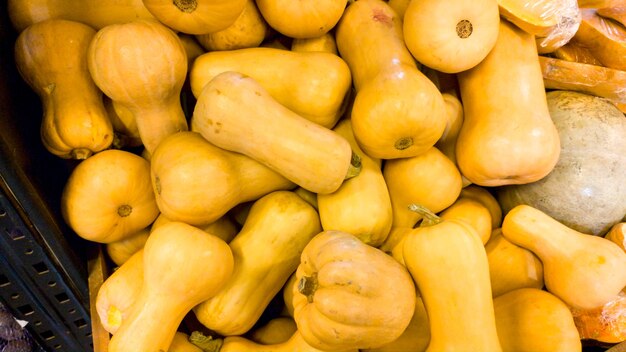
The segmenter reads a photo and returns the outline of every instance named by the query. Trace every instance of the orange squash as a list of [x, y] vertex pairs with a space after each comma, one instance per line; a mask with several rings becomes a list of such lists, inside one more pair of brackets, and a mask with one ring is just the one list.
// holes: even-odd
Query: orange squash
[[257, 199], [264, 195], [276, 190], [294, 188], [294, 184], [270, 169], [246, 156], [219, 148], [206, 141], [199, 133], [188, 131], [174, 134], [166, 138], [154, 152], [151, 162], [151, 180], [157, 204], [162, 214], [173, 221], [182, 221], [195, 226], [205, 226], [217, 220], [238, 204]]
[[610, 344], [619, 343], [626, 341], [626, 314], [623, 313], [626, 311], [626, 291], [622, 290], [616, 297], [600, 307], [592, 309], [583, 309], [570, 307], [578, 333], [581, 339], [597, 341]]
[[605, 238], [610, 240], [615, 243], [619, 246], [626, 251], [626, 222], [621, 222], [612, 226], [610, 230], [605, 234]]
[[497, 0], [484, 0], [461, 3], [454, 1], [432, 0], [411, 1], [405, 11], [403, 22], [403, 31], [406, 45], [412, 54], [419, 62], [436, 70], [447, 73], [456, 73], [467, 70], [475, 66], [484, 59], [494, 46], [498, 36], [500, 16]]
[[[216, 236], [228, 243], [235, 237], [238, 231], [238, 226], [232, 218], [226, 214], [215, 221], [203, 226], [198, 227], [202, 230], [208, 233]], [[153, 223], [150, 228], [150, 232], [154, 231], [156, 228], [172, 221], [164, 215], [160, 214]]]
[[350, 3], [336, 29], [336, 41], [339, 52], [350, 68], [356, 93], [351, 115], [355, 137], [362, 149], [371, 157], [383, 159], [405, 158], [420, 155], [434, 145], [443, 133], [446, 125], [446, 117], [445, 104], [441, 94], [433, 83], [417, 69], [417, 65], [404, 43], [401, 20], [389, 5], [381, 0], [362, 0]]
[[[219, 352], [240, 352], [244, 351], [249, 352], [290, 352], [294, 351], [303, 352], [326, 352], [323, 350], [317, 349], [306, 342], [300, 332], [296, 331], [287, 341], [281, 343], [268, 345], [261, 344], [240, 336], [229, 336], [223, 339], [223, 341], [219, 349]], [[337, 352], [358, 352], [358, 349], [352, 348], [335, 350]], [[209, 340], [209, 348], [211, 344]]]
[[144, 159], [127, 151], [117, 150], [105, 150], [83, 161], [73, 170], [64, 187], [61, 199], [61, 208], [63, 217], [67, 224], [81, 237], [91, 241], [106, 243], [117, 241], [129, 236], [150, 225], [159, 214], [157, 205], [150, 180], [150, 164]]
[[160, 23], [153, 21], [133, 21], [128, 23], [110, 25], [98, 31], [90, 45], [88, 57], [89, 70], [97, 86], [110, 98], [128, 109], [135, 118], [141, 139], [148, 152], [152, 153], [160, 141], [166, 136], [176, 132], [189, 129], [180, 101], [180, 93], [187, 74], [187, 56], [181, 41], [175, 33]]
[[189, 34], [199, 35], [214, 32], [225, 29], [233, 23], [239, 16], [242, 12], [245, 6], [246, 0], [143, 0], [144, 5], [153, 16], [161, 22], [174, 30]]
[[342, 15], [346, 6], [347, 0], [303, 0], [297, 1], [283, 0], [256, 0], [257, 5], [261, 13], [270, 26], [283, 35], [293, 38], [308, 38], [317, 37], [325, 34], [335, 27]]
[[324, 231], [313, 238], [305, 248], [301, 257], [301, 262], [296, 271], [296, 284], [293, 289], [294, 318], [298, 326], [299, 332], [307, 343], [316, 348], [330, 350], [357, 348], [359, 349], [379, 347], [398, 338], [407, 327], [414, 311], [416, 293], [414, 285], [406, 269], [385, 253], [362, 242], [353, 235], [337, 231]]
[[144, 280], [136, 300], [132, 305], [128, 314], [110, 341], [109, 348], [110, 352], [131, 351], [165, 351], [169, 347], [180, 324], [184, 317], [194, 306], [216, 294], [226, 282], [232, 273], [233, 267], [233, 257], [229, 246], [222, 240], [192, 226], [177, 222], [171, 222], [160, 227], [153, 232], [146, 243], [143, 253], [144, 271]]
[[545, 177], [554, 167], [560, 154], [560, 142], [558, 132], [551, 119], [549, 114], [544, 85], [533, 36], [520, 30], [507, 21], [502, 20], [496, 45], [483, 61], [473, 68], [458, 74], [459, 83], [464, 109], [464, 121], [457, 140], [456, 153], [458, 164], [462, 174], [473, 183], [483, 186], [499, 186], [509, 184], [520, 184], [533, 182]]
[[599, 15], [596, 9], [581, 9], [582, 19], [579, 28], [571, 41], [589, 50], [592, 55], [606, 67], [616, 69], [622, 71], [626, 70], [626, 59], [623, 58], [626, 54], [626, 28], [622, 24], [610, 19], [607, 19]]
[[486, 188], [480, 186], [474, 185], [469, 185], [461, 190], [460, 198], [469, 198], [477, 201], [484, 205], [490, 211], [492, 223], [492, 230], [501, 227], [502, 217], [502, 210], [500, 205], [494, 195], [489, 192]]
[[189, 341], [189, 335], [183, 332], [177, 331], [171, 344], [167, 352], [204, 352], [200, 348]]
[[[441, 136], [435, 144], [435, 146], [451, 160], [456, 166], [456, 142], [464, 119], [463, 114], [463, 107], [455, 92], [445, 92], [441, 94], [446, 104], [446, 112], [447, 122], [444, 131]], [[468, 180], [464, 179], [464, 186], [470, 183]]]
[[285, 342], [290, 339], [297, 330], [297, 326], [292, 317], [279, 316], [270, 320], [266, 323], [250, 332], [250, 339], [257, 343], [267, 345], [277, 344]]
[[487, 243], [491, 235], [492, 230], [491, 223], [491, 216], [489, 210], [479, 202], [468, 198], [459, 198], [454, 203], [439, 214], [442, 219], [456, 219], [464, 221], [471, 225], [476, 231], [483, 245]]
[[84, 159], [111, 146], [113, 139], [113, 128], [103, 104], [102, 93], [94, 83], [87, 68], [87, 55], [89, 45], [96, 33], [91, 27], [78, 22], [56, 19], [37, 23], [22, 31], [15, 42], [15, 59], [17, 68], [22, 77], [40, 98], [43, 106], [43, 119], [40, 124], [40, 134], [43, 145], [49, 152], [60, 157], [70, 159]]
[[502, 230], [503, 236], [510, 241], [535, 253], [543, 263], [545, 285], [548, 291], [552, 293], [574, 308], [592, 309], [601, 306], [614, 299], [626, 285], [626, 253], [618, 245], [602, 237], [588, 235], [569, 228], [543, 212], [527, 205], [518, 205], [507, 213], [503, 221]]
[[246, 155], [265, 165], [300, 186], [314, 193], [331, 193], [337, 190], [345, 179], [355, 176], [360, 170], [360, 159], [352, 150], [349, 143], [337, 133], [312, 122], [288, 109], [271, 96], [268, 91], [252, 78], [241, 73], [229, 71], [219, 74], [206, 85], [198, 99], [192, 118], [192, 129], [198, 132], [210, 142], [221, 148]]
[[294, 39], [291, 44], [291, 51], [304, 52], [317, 51], [326, 52], [338, 55], [336, 43], [333, 33], [327, 33], [323, 35], [318, 37], [299, 39]]
[[150, 227], [147, 227], [120, 240], [112, 242], [106, 244], [106, 251], [109, 257], [116, 265], [120, 266], [124, 263], [137, 252], [142, 249], [146, 242], [150, 233]]

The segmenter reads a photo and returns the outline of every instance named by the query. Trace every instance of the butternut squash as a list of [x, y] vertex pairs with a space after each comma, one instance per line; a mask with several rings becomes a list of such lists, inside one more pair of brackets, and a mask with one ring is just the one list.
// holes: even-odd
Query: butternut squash
[[178, 37], [174, 32], [156, 21], [138, 21], [111, 25], [99, 30], [90, 45], [88, 56], [89, 71], [98, 87], [110, 98], [128, 109], [135, 118], [141, 139], [148, 152], [152, 153], [160, 141], [169, 134], [189, 129], [180, 101], [180, 93], [187, 74], [187, 59], [185, 50]]
[[405, 11], [403, 22], [403, 31], [406, 44], [412, 55], [421, 63], [436, 70], [447, 73], [456, 73], [467, 70], [475, 66], [484, 59], [494, 46], [498, 36], [499, 28], [500, 14], [497, 0], [484, 0], [465, 3], [459, 3], [455, 1], [429, 0], [411, 1]]
[[407, 327], [414, 312], [416, 292], [413, 282], [405, 268], [385, 253], [362, 242], [353, 235], [338, 231], [324, 231], [313, 238], [304, 249], [296, 274], [296, 284], [293, 288], [294, 319], [304, 340], [313, 347], [326, 350], [361, 349], [379, 347], [398, 338]]
[[[243, 351], [254, 352], [289, 352], [293, 351], [304, 352], [325, 352], [316, 348], [315, 348], [306, 342], [297, 330], [288, 340], [282, 343], [270, 345], [265, 345], [257, 343], [243, 337], [237, 336], [231, 336], [224, 338], [223, 343], [218, 352], [239, 352]], [[339, 350], [336, 352], [358, 352], [358, 349], [350, 348], [349, 349]]]
[[117, 241], [111, 242], [106, 244], [106, 251], [109, 257], [116, 265], [120, 266], [127, 261], [130, 257], [143, 248], [147, 240], [150, 233], [150, 227], [143, 228], [137, 232]]
[[192, 118], [192, 129], [200, 133], [205, 139], [219, 147], [249, 156], [279, 173], [296, 184], [312, 192], [324, 194], [336, 191], [345, 179], [355, 176], [360, 171], [360, 157], [353, 153], [348, 142], [336, 133], [310, 121], [288, 109], [277, 101], [255, 79], [233, 71], [219, 74], [206, 85], [198, 99]]
[[412, 207], [421, 210], [430, 222], [422, 225], [406, 235], [402, 242], [404, 262], [418, 288], [426, 309], [430, 326], [430, 340], [427, 351], [502, 351], [498, 338], [489, 275], [489, 267], [485, 250], [476, 231], [468, 224], [457, 219], [444, 220], [437, 217], [424, 208]]
[[569, 307], [573, 316], [574, 322], [578, 331], [580, 338], [586, 340], [594, 340], [606, 344], [621, 343], [626, 340], [626, 314], [623, 313], [626, 311], [626, 293], [623, 289], [616, 297], [600, 307], [592, 309], [584, 309]]
[[470, 182], [483, 186], [500, 186], [508, 184], [520, 184], [534, 182], [546, 176], [554, 167], [559, 157], [560, 143], [558, 132], [550, 117], [533, 36], [520, 30], [504, 19], [500, 24], [498, 39], [494, 48], [481, 63], [471, 69], [458, 74], [459, 83], [464, 109], [464, 121], [457, 140], [456, 153], [457, 161], [461, 172]]
[[549, 352], [556, 351], [582, 351], [582, 344], [572, 314], [566, 304], [550, 293], [536, 288], [521, 288], [509, 292], [495, 298], [493, 302], [498, 336], [503, 349], [507, 351]]
[[[441, 136], [435, 144], [436, 147], [452, 161], [456, 166], [456, 141], [462, 125], [463, 123], [463, 108], [462, 104], [454, 92], [443, 92], [442, 96], [446, 105], [446, 126]], [[470, 184], [468, 180], [464, 179], [462, 182]]]
[[613, 6], [598, 7], [598, 6], [595, 7], [598, 15], [602, 16], [603, 18], [607, 18], [616, 21], [622, 25], [626, 27], [626, 7], [624, 7], [622, 3], [618, 4], [614, 4]]
[[279, 344], [288, 341], [297, 330], [297, 326], [292, 317], [279, 316], [270, 320], [265, 324], [255, 329], [249, 334], [251, 340], [257, 343], [265, 345]]
[[534, 0], [498, 0], [501, 16], [511, 22], [524, 31], [530, 34], [540, 37], [546, 37], [560, 25], [562, 25], [562, 17], [566, 17], [570, 12], [578, 10], [577, 2], [573, 0], [545, 1]]
[[91, 27], [78, 22], [55, 19], [41, 22], [30, 26], [20, 33], [15, 43], [15, 62], [20, 75], [39, 97], [43, 106], [43, 119], [40, 124], [40, 134], [43, 145], [51, 154], [68, 159], [85, 159], [93, 154], [109, 148], [114, 140], [113, 128], [103, 104], [102, 93], [97, 87], [91, 77], [87, 68], [87, 55], [89, 44], [96, 33]]
[[317, 198], [317, 194], [307, 190], [301, 187], [297, 187], [292, 191], [298, 195], [317, 210], [318, 210]]
[[612, 226], [610, 230], [606, 233], [605, 238], [615, 243], [619, 246], [626, 251], [626, 222], [621, 222]]
[[367, 244], [377, 247], [385, 240], [391, 228], [393, 216], [391, 202], [388, 189], [381, 168], [381, 161], [370, 158], [361, 151], [352, 132], [351, 119], [343, 119], [333, 130], [346, 139], [357, 154], [361, 155], [361, 171], [358, 175], [343, 182], [337, 191], [330, 194], [318, 194], [317, 201], [320, 218], [323, 230], [337, 230], [353, 234]]
[[255, 0], [262, 15], [271, 27], [283, 35], [293, 38], [309, 38], [321, 36], [333, 29], [341, 17], [347, 4], [347, 0], [303, 0], [295, 2], [288, 0]]
[[204, 352], [200, 348], [189, 341], [189, 336], [185, 333], [177, 331], [171, 344], [167, 352]]
[[78, 236], [91, 241], [102, 243], [108, 243], [120, 240], [145, 228], [152, 223], [159, 213], [149, 176], [150, 166], [146, 160], [136, 155], [126, 151], [110, 149], [99, 153], [85, 160], [76, 166], [70, 175], [64, 187], [61, 199], [61, 209], [64, 220], [74, 231]]
[[415, 61], [405, 45], [402, 33], [402, 23], [398, 16], [388, 4], [381, 0], [362, 0], [351, 3], [344, 12], [335, 32], [338, 51], [350, 68], [356, 93], [351, 115], [355, 137], [361, 147], [369, 156], [384, 159], [404, 158], [420, 155], [433, 146], [443, 133], [446, 123], [445, 103], [436, 86], [423, 74], [417, 68]]
[[571, 42], [568, 43], [554, 51], [553, 55], [555, 58], [572, 62], [576, 62], [593, 65], [602, 66], [601, 62], [596, 58], [593, 55], [588, 48], [582, 46]]
[[115, 134], [113, 144], [113, 148], [120, 149], [143, 146], [135, 118], [131, 112], [125, 107], [115, 102], [105, 95], [103, 99], [105, 109], [110, 120]]
[[491, 223], [491, 216], [489, 210], [479, 202], [468, 198], [459, 198], [454, 203], [439, 214], [442, 219], [458, 219], [466, 222], [475, 229], [483, 245], [487, 243], [491, 235], [492, 230]]
[[298, 39], [294, 39], [291, 44], [291, 51], [302, 52], [311, 52], [309, 51], [318, 52], [316, 51], [326, 52], [338, 55], [336, 43], [333, 33], [327, 33], [323, 35], [318, 37]]
[[19, 33], [32, 24], [50, 19], [63, 19], [73, 21], [81, 22], [97, 30], [111, 24], [127, 22], [138, 19], [156, 20], [145, 7], [142, 0], [85, 0], [69, 4], [66, 0], [9, 0], [7, 3], [9, 17], [15, 29]]
[[140, 291], [127, 316], [111, 340], [109, 346], [110, 352], [129, 351], [152, 351], [167, 350], [183, 318], [194, 306], [216, 294], [228, 280], [233, 270], [233, 255], [228, 245], [222, 240], [192, 226], [178, 222], [171, 222], [160, 227], [153, 232], [146, 243], [143, 253], [144, 271], [144, 280]]
[[190, 68], [197, 57], [205, 53], [206, 51], [200, 44], [197, 40], [195, 36], [183, 33], [178, 33], [179, 39], [185, 50], [188, 64], [187, 67]]
[[504, 237], [500, 228], [497, 228], [492, 231], [489, 241], [485, 244], [485, 249], [489, 265], [489, 270], [492, 294], [494, 298], [511, 291], [522, 288], [531, 288], [542, 289], [544, 285], [543, 274], [543, 264], [536, 255], [527, 249], [515, 245]]
[[236, 205], [245, 202], [255, 200], [273, 191], [293, 188], [294, 184], [270, 169], [246, 156], [219, 148], [206, 141], [201, 135], [195, 132], [187, 131], [173, 134], [165, 139], [154, 152], [151, 162], [151, 179], [156, 201], [162, 214], [173, 221], [182, 221], [195, 226], [204, 226], [216, 221]]
[[[215, 221], [203, 226], [199, 226], [200, 229], [208, 233], [216, 236], [228, 243], [235, 237], [238, 232], [238, 225], [227, 214], [226, 214]], [[150, 232], [154, 231], [156, 228], [172, 221], [161, 213], [153, 223], [150, 229]]]
[[383, 167], [383, 174], [389, 191], [393, 212], [393, 227], [405, 227], [412, 228], [421, 218], [421, 214], [409, 210], [408, 205], [415, 203], [420, 204], [434, 212], [440, 212], [454, 203], [460, 194], [462, 187], [461, 175], [455, 165], [442, 153], [437, 148], [433, 147], [421, 155], [414, 157], [388, 160]]
[[235, 71], [251, 77], [261, 85], [276, 101], [305, 118], [328, 128], [332, 128], [343, 113], [350, 88], [351, 77], [350, 70], [344, 61], [335, 54], [316, 52], [298, 52], [269, 48], [249, 48], [237, 50], [216, 52], [210, 52], [199, 57], [191, 69], [190, 82], [193, 94], [198, 99], [206, 84], [218, 75], [227, 71]]
[[282, 289], [282, 293], [284, 305], [283, 314], [289, 316], [293, 318], [294, 314], [293, 298], [294, 290], [294, 286], [297, 284], [296, 279], [296, 275], [294, 271], [285, 284]]
[[244, 9], [246, 0], [143, 0], [145, 6], [160, 22], [173, 29], [184, 33], [197, 35], [214, 32], [225, 29], [233, 23], [239, 16]]
[[507, 213], [503, 221], [502, 232], [504, 237], [515, 244], [530, 250], [537, 255], [543, 264], [545, 285], [548, 291], [552, 293], [569, 305], [578, 308], [589, 309], [601, 306], [614, 298], [626, 285], [626, 253], [618, 246], [605, 238], [583, 234], [562, 224], [538, 209], [525, 205], [518, 205]]
[[263, 18], [258, 9], [254, 0], [246, 0], [244, 8], [240, 15], [231, 25], [224, 29], [206, 34], [197, 35], [196, 37], [199, 42], [207, 51], [226, 50], [232, 50], [259, 46], [268, 35], [269, 31], [269, 27]]
[[233, 274], [223, 287], [216, 295], [194, 307], [193, 311], [198, 320], [205, 326], [223, 336], [240, 335], [245, 333], [253, 327], [271, 300], [280, 290], [299, 264], [300, 255], [310, 239], [321, 231], [318, 214], [309, 204], [293, 192], [285, 191], [277, 191], [264, 196], [254, 203], [242, 229], [230, 243], [235, 262]]
[[490, 191], [483, 187], [475, 185], [470, 185], [461, 189], [460, 198], [469, 198], [477, 201], [484, 205], [490, 212], [492, 223], [492, 229], [496, 229], [501, 227], [502, 219], [502, 210], [500, 205], [498, 201], [495, 197]]
[[396, 12], [399, 17], [399, 18], [403, 20], [406, 10], [411, 1], [409, 0], [389, 0], [387, 1], [390, 7]]
[[143, 259], [143, 248], [135, 253], [106, 279], [101, 286], [97, 293], [96, 300], [96, 310], [104, 329], [114, 335], [123, 322], [128, 316], [130, 308], [136, 300], [143, 284], [143, 272], [144, 268]]
[[623, 25], [612, 20], [606, 19], [598, 14], [596, 9], [581, 9], [582, 20], [578, 30], [572, 39], [572, 42], [588, 49], [595, 58], [602, 63], [602, 66], [623, 71], [626, 70], [626, 60], [624, 57], [626, 54], [626, 29]]

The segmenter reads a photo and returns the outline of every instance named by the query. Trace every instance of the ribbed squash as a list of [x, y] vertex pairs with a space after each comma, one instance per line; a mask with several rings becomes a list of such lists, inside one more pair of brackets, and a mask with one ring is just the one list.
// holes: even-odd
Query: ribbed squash
[[166, 138], [155, 151], [151, 160], [151, 175], [152, 185], [158, 206], [162, 214], [171, 220], [182, 221], [195, 226], [205, 226], [217, 220], [238, 204], [255, 200], [275, 190], [294, 188], [294, 184], [270, 169], [246, 156], [219, 148], [206, 141], [201, 135], [195, 132], [186, 131], [177, 133]]
[[360, 158], [354, 153], [345, 139], [336, 133], [310, 121], [285, 107], [272, 97], [266, 89], [254, 79], [241, 73], [229, 71], [219, 74], [204, 87], [195, 107], [192, 120], [192, 129], [200, 133], [205, 139], [221, 148], [246, 155], [265, 165], [300, 186], [314, 193], [331, 193], [337, 190], [345, 179], [355, 176], [360, 169]]
[[193, 311], [200, 322], [211, 330], [217, 332], [223, 336], [240, 335], [245, 333], [253, 327], [273, 297], [278, 293], [300, 262], [300, 255], [310, 239], [321, 231], [318, 215], [314, 208], [293, 192], [277, 191], [264, 196], [254, 203], [242, 229], [229, 244], [232, 250], [235, 262], [233, 274], [220, 291], [216, 295], [194, 307]]
[[233, 23], [239, 16], [242, 12], [245, 6], [246, 0], [143, 0], [144, 5], [153, 16], [161, 22], [174, 30], [190, 34], [204, 34], [214, 32], [225, 29]]
[[249, 76], [260, 84], [276, 101], [305, 118], [328, 128], [332, 128], [344, 112], [346, 100], [351, 86], [351, 75], [350, 70], [344, 61], [336, 55], [320, 52], [296, 52], [271, 48], [249, 48], [245, 49], [216, 52], [210, 52], [199, 57], [191, 69], [190, 80], [193, 94], [198, 98], [206, 84], [218, 75], [227, 71], [235, 71]]
[[43, 119], [40, 125], [41, 140], [45, 148], [54, 155], [69, 159], [84, 159], [109, 147], [113, 141], [113, 128], [103, 104], [102, 93], [94, 83], [87, 68], [87, 55], [89, 45], [96, 33], [91, 27], [78, 22], [56, 19], [34, 24], [21, 32], [15, 43], [15, 59], [17, 68], [22, 77], [40, 98], [43, 106]]
[[156, 21], [133, 21], [128, 23], [110, 25], [98, 31], [90, 45], [88, 57], [89, 70], [97, 86], [110, 98], [129, 110], [135, 118], [141, 139], [148, 152], [152, 153], [160, 141], [168, 135], [188, 129], [187, 122], [180, 101], [180, 93], [187, 74], [187, 58], [185, 50], [178, 36], [171, 30]]
[[94, 242], [107, 243], [120, 240], [135, 233], [151, 224], [160, 212], [157, 205], [150, 180], [150, 164], [144, 159], [127, 151], [117, 150], [105, 150], [83, 161], [73, 170], [64, 187], [61, 199], [61, 208], [63, 217], [67, 224], [81, 237]]
[[293, 289], [294, 318], [298, 326], [299, 332], [307, 343], [316, 348], [327, 350], [338, 350], [355, 348], [362, 349], [379, 347], [398, 338], [407, 327], [414, 312], [416, 292], [414, 285], [406, 269], [385, 253], [362, 242], [353, 235], [337, 231], [324, 231], [312, 239], [303, 251], [300, 264], [296, 272], [296, 284]]

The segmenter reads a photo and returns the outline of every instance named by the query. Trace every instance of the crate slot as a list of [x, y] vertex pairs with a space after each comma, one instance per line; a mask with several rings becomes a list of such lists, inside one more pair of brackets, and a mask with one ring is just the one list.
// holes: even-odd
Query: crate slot
[[45, 274], [49, 272], [49, 270], [46, 264], [42, 262], [38, 262], [40, 263], [33, 264], [33, 267], [39, 275]]
[[11, 283], [7, 277], [5, 275], [1, 274], [0, 275], [0, 287], [4, 287], [10, 285]]
[[62, 347], [62, 345], [61, 344], [57, 344], [52, 347], [56, 350], [60, 350]]
[[55, 287], [57, 285], [56, 281], [50, 280], [52, 281], [50, 281], [47, 283], [49, 287]]
[[79, 329], [83, 328], [87, 326], [87, 322], [84, 319], [80, 318], [82, 319], [75, 320], [74, 323]]
[[18, 310], [23, 316], [27, 316], [33, 314], [34, 312], [33, 308], [28, 304], [24, 305], [23, 305], [17, 308]]
[[25, 236], [22, 231], [21, 231], [17, 228], [13, 228], [7, 232], [10, 238], [15, 241], [21, 240], [25, 238]]
[[59, 303], [63, 304], [64, 303], [69, 302], [69, 298], [67, 294], [65, 293], [58, 293], [60, 294], [56, 294], [55, 297]]
[[40, 334], [41, 337], [45, 340], [51, 340], [55, 338], [56, 337], [52, 331], [48, 330], [41, 333]]
[[27, 248], [24, 253], [27, 255], [32, 255], [34, 252], [35, 251], [31, 248]]
[[18, 293], [13, 293], [11, 296], [12, 299], [15, 300], [20, 298], [20, 294]]

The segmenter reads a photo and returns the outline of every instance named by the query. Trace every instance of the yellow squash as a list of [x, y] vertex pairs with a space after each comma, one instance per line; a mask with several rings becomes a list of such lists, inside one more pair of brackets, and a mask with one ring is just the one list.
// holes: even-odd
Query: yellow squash
[[297, 326], [292, 317], [280, 316], [270, 320], [263, 325], [256, 328], [249, 333], [250, 339], [255, 342], [260, 344], [269, 345], [282, 343], [290, 339], [297, 330]]
[[258, 6], [260, 11], [270, 26], [283, 35], [293, 38], [309, 38], [321, 36], [333, 29], [341, 17], [347, 4], [347, 0], [302, 0], [298, 1], [284, 0], [255, 0]]
[[142, 0], [145, 6], [160, 22], [173, 29], [184, 33], [197, 35], [214, 32], [225, 29], [233, 23], [239, 16], [242, 12], [245, 6], [246, 0]]
[[293, 192], [285, 191], [277, 191], [264, 196], [254, 203], [242, 229], [229, 244], [232, 250], [235, 262], [232, 276], [217, 294], [196, 306], [193, 310], [198, 320], [205, 326], [223, 336], [242, 335], [252, 328], [272, 299], [280, 290], [299, 264], [299, 259], [303, 249], [311, 239], [321, 231], [318, 215], [314, 208]]
[[124, 263], [137, 252], [142, 249], [146, 242], [150, 233], [150, 227], [143, 228], [137, 232], [117, 241], [111, 242], [106, 244], [106, 251], [110, 258], [116, 265], [120, 266]]
[[102, 93], [95, 84], [90, 75], [87, 66], [87, 56], [89, 45], [96, 33], [90, 26], [77, 22], [57, 19], [44, 21], [33, 25], [21, 32], [15, 43], [15, 60], [17, 68], [22, 77], [40, 98], [43, 106], [43, 119], [40, 125], [40, 134], [43, 145], [51, 153], [63, 158], [84, 159], [109, 147], [113, 141], [113, 128], [103, 104]]
[[460, 198], [438, 215], [443, 219], [456, 219], [464, 221], [471, 225], [476, 231], [483, 245], [487, 243], [491, 235], [492, 230], [491, 223], [491, 216], [489, 210], [479, 202], [468, 198]]

